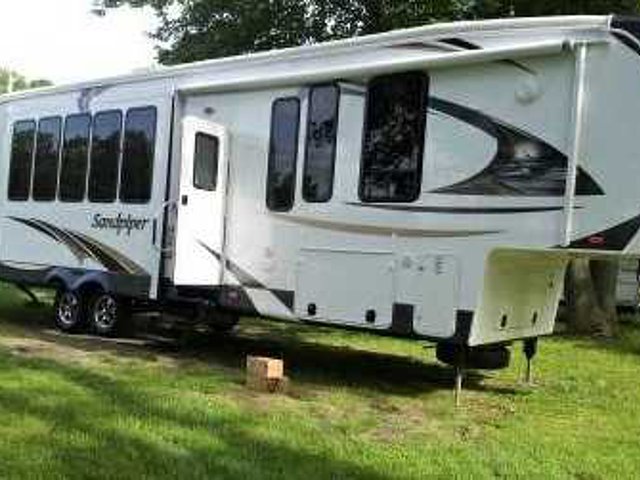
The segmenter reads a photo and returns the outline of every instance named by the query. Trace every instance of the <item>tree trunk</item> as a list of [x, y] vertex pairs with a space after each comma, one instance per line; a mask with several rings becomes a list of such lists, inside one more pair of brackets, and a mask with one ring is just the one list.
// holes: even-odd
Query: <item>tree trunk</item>
[[567, 323], [569, 330], [574, 333], [605, 337], [615, 336], [617, 324], [616, 297], [616, 289], [619, 266], [618, 260], [598, 260], [576, 259], [569, 263], [565, 288], [567, 307]]

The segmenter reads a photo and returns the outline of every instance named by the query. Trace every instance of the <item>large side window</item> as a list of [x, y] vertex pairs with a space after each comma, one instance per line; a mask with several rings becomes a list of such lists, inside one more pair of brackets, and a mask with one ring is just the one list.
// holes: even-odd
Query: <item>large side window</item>
[[51, 201], [55, 199], [57, 189], [61, 131], [62, 121], [61, 117], [52, 117], [39, 120], [38, 128], [34, 168], [32, 194], [34, 200], [39, 201]]
[[122, 125], [122, 115], [120, 111], [108, 111], [97, 113], [94, 117], [92, 131], [92, 142], [90, 160], [90, 167], [88, 195], [89, 199], [94, 202], [112, 202], [116, 199]]
[[155, 151], [157, 114], [155, 107], [133, 108], [127, 112], [125, 127], [120, 186], [120, 200], [129, 203], [143, 203], [150, 200], [152, 189], [153, 166]]
[[35, 122], [31, 120], [15, 122], [13, 128], [11, 158], [10, 167], [8, 189], [8, 198], [11, 200], [27, 200], [29, 195], [34, 147], [36, 126]]
[[370, 84], [368, 92], [361, 168], [360, 189], [360, 199], [366, 202], [410, 202], [416, 200], [420, 193], [425, 136], [428, 89], [428, 76], [420, 72], [409, 72], [375, 78]]
[[311, 88], [309, 98], [309, 107], [306, 144], [306, 151], [303, 180], [303, 198], [309, 202], [326, 202], [331, 199], [333, 192], [334, 170], [336, 151], [336, 143], [338, 120], [339, 96], [339, 87], [335, 85], [324, 85]]
[[91, 116], [88, 114], [80, 114], [76, 115], [71, 115], [66, 118], [63, 140], [63, 147], [59, 187], [59, 199], [66, 202], [78, 202], [84, 199], [86, 187], [86, 176], [88, 161], [89, 138], [91, 122]]
[[297, 97], [279, 99], [274, 102], [273, 107], [268, 167], [267, 190], [267, 205], [270, 210], [283, 212], [290, 210], [294, 204], [296, 165], [297, 161], [300, 115], [300, 102]]
[[215, 191], [217, 187], [218, 168], [219, 158], [219, 138], [204, 133], [198, 132], [195, 138], [194, 167], [194, 173], [193, 182], [195, 187], [202, 190]]

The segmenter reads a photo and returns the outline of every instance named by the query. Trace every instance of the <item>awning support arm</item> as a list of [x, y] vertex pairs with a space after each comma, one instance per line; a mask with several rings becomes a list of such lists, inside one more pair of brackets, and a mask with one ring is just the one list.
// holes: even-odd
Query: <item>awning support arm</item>
[[564, 202], [565, 222], [562, 243], [562, 245], [566, 247], [570, 246], [574, 228], [575, 199], [579, 159], [583, 154], [583, 133], [586, 96], [586, 66], [588, 47], [587, 43], [580, 43], [575, 46], [576, 54], [576, 60], [572, 120], [573, 130], [571, 144]]

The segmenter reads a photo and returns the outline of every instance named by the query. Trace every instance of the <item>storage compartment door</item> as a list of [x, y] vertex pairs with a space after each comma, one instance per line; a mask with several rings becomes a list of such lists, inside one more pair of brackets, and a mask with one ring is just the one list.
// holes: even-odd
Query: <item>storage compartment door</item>
[[393, 254], [384, 252], [338, 251], [317, 249], [306, 249], [301, 251], [297, 267], [296, 304], [296, 314], [300, 317], [309, 320], [385, 329], [389, 328], [391, 324], [394, 290]]
[[454, 256], [437, 254], [408, 254], [400, 255], [398, 259], [397, 284], [397, 304], [402, 305], [409, 305], [413, 309], [412, 328], [413, 332], [427, 337], [446, 338], [453, 336], [455, 332], [458, 289], [458, 264]]

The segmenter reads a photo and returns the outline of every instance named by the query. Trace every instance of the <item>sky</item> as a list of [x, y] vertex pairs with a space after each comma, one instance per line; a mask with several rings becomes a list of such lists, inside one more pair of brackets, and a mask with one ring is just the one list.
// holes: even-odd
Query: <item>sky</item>
[[30, 79], [45, 78], [57, 84], [70, 83], [87, 79], [123, 74], [155, 65], [154, 41], [147, 36], [157, 25], [151, 9], [132, 9], [127, 7], [109, 10], [103, 18], [91, 13], [92, 0], [0, 0], [0, 66], [15, 70]]

